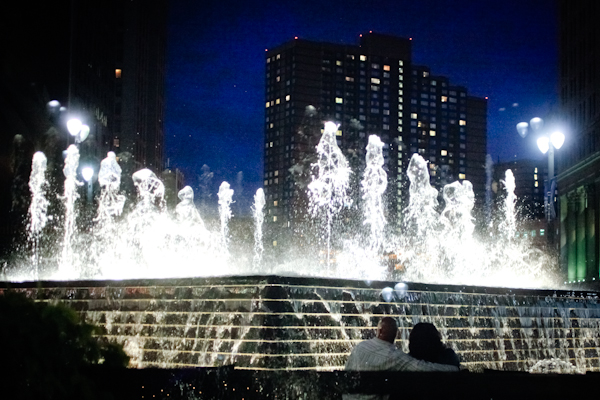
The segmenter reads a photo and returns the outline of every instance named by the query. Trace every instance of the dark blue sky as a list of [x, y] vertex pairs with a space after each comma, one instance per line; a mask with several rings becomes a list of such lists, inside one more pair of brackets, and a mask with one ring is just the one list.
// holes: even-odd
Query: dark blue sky
[[306, 39], [356, 45], [360, 33], [371, 31], [413, 38], [413, 59], [415, 63], [430, 66], [432, 74], [448, 76], [452, 84], [467, 86], [469, 94], [489, 98], [488, 121], [488, 151], [494, 159], [541, 158], [532, 139], [522, 140], [516, 133], [515, 125], [534, 116], [547, 117], [557, 103], [557, 17], [555, 0], [484, 0], [340, 1], [218, 1], [170, 0], [167, 73], [166, 154], [172, 166], [182, 168], [187, 183], [196, 188], [201, 166], [206, 163], [215, 173], [215, 190], [222, 180], [235, 181], [239, 171], [243, 171], [245, 195], [252, 193], [262, 184], [262, 147], [264, 108], [264, 49], [274, 47], [297, 36]]

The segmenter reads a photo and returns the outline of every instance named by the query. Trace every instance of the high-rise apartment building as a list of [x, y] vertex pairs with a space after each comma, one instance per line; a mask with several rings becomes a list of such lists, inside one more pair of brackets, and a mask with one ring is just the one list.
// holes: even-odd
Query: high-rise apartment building
[[478, 201], [483, 201], [485, 184], [486, 128], [487, 100], [468, 96], [466, 87], [452, 85], [447, 77], [433, 75], [428, 67], [413, 65], [410, 39], [370, 33], [361, 36], [359, 45], [343, 45], [295, 39], [266, 52], [266, 84], [264, 158], [264, 185], [267, 202], [267, 221], [274, 227], [292, 227], [304, 215], [301, 211], [306, 205], [305, 190], [310, 178], [310, 168], [325, 120], [331, 120], [340, 125], [337, 134], [338, 143], [353, 169], [354, 198], [359, 200], [357, 188], [364, 165], [365, 149], [369, 135], [378, 135], [385, 144], [383, 152], [388, 180], [386, 199], [388, 223], [396, 223], [407, 204], [408, 181], [405, 172], [412, 155], [418, 153], [428, 160], [433, 184], [438, 187], [451, 181], [468, 179], [472, 182]]
[[590, 0], [571, 2], [560, 0], [559, 5], [559, 40], [560, 100], [561, 114], [567, 128], [565, 145], [557, 152], [558, 162], [558, 171], [557, 184], [560, 195], [560, 240], [561, 260], [565, 269], [567, 282], [599, 281], [599, 251], [600, 245], [598, 235], [600, 225], [600, 26], [597, 22], [600, 14], [600, 3]]

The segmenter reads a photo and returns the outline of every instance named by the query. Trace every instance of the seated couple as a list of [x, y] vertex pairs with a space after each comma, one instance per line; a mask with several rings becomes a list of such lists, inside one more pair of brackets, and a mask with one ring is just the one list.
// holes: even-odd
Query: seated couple
[[[394, 345], [398, 330], [396, 320], [390, 317], [384, 317], [378, 324], [376, 337], [359, 343], [353, 350], [347, 361], [345, 368], [348, 371], [437, 371], [454, 372], [459, 371], [459, 359], [452, 349], [446, 348], [441, 341], [441, 336], [433, 324], [425, 323], [419, 323], [414, 326], [409, 337], [409, 346], [410, 354], [405, 353]], [[386, 396], [358, 394], [354, 395], [344, 395], [343, 399], [377, 399], [386, 398]]]

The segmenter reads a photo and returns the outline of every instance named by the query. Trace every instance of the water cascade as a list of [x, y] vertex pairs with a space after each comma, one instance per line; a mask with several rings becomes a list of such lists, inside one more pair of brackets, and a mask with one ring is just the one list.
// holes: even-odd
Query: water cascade
[[253, 214], [255, 230], [254, 233], [254, 252], [253, 265], [255, 269], [259, 269], [264, 251], [263, 238], [263, 231], [262, 233], [264, 218], [264, 212], [263, 210], [266, 204], [264, 192], [262, 188], [259, 188], [254, 196]]
[[[265, 194], [260, 188], [254, 198], [254, 256], [231, 257], [228, 244], [233, 190], [223, 181], [218, 192], [220, 230], [212, 232], [195, 207], [193, 190], [187, 186], [178, 193], [180, 201], [174, 211], [167, 210], [164, 199], [165, 187], [152, 171], [145, 168], [131, 175], [138, 194], [135, 203], [125, 207], [125, 196], [120, 190], [121, 172], [113, 153], [102, 161], [98, 177], [100, 188], [97, 213], [89, 228], [77, 230], [79, 200], [77, 175], [79, 151], [70, 145], [65, 162], [65, 214], [62, 220], [46, 214], [43, 154], [35, 154], [30, 185], [32, 196], [29, 230], [33, 255], [4, 269], [6, 283], [0, 290], [22, 290], [34, 298], [65, 302], [78, 311], [86, 320], [101, 325], [103, 338], [124, 344], [133, 365], [171, 367], [236, 364], [241, 369], [313, 369], [322, 370], [341, 369], [353, 344], [372, 334], [381, 315], [397, 315], [401, 329], [398, 343], [405, 348], [410, 328], [419, 321], [435, 322], [446, 341], [462, 356], [466, 367], [475, 371], [490, 368], [517, 370], [598, 370], [600, 305], [596, 293], [560, 291], [552, 269], [556, 260], [515, 235], [519, 226], [515, 211], [514, 176], [507, 170], [504, 182], [506, 200], [499, 219], [479, 233], [472, 216], [475, 195], [469, 181], [451, 183], [442, 187], [443, 208], [439, 203], [438, 191], [431, 186], [427, 161], [415, 153], [407, 170], [410, 198], [401, 220], [398, 228], [385, 233], [382, 198], [387, 180], [383, 169], [382, 142], [375, 136], [370, 137], [361, 194], [368, 234], [343, 239], [334, 222], [344, 208], [353, 206], [347, 194], [351, 169], [336, 143], [337, 125], [328, 123], [317, 149], [318, 157], [308, 189], [311, 211], [321, 224], [316, 232], [301, 232], [319, 238], [321, 245], [299, 251], [327, 251], [326, 267], [290, 251], [279, 259], [263, 257], [272, 248], [263, 246]], [[64, 229], [64, 240], [53, 240], [51, 235]], [[335, 252], [337, 263], [330, 262], [330, 253]], [[25, 282], [34, 276], [43, 282]]]
[[347, 161], [336, 141], [336, 134], [338, 130], [338, 125], [332, 122], [326, 122], [322, 137], [317, 147], [318, 162], [314, 165], [316, 172], [311, 183], [308, 185], [310, 201], [310, 209], [313, 216], [320, 219], [324, 216], [326, 251], [326, 265], [330, 265], [332, 246], [332, 226], [334, 218], [350, 201], [347, 194], [349, 186], [350, 169]]
[[28, 212], [29, 219], [28, 230], [28, 239], [31, 249], [31, 255], [33, 279], [38, 279], [40, 243], [42, 231], [46, 225], [48, 218], [47, 213], [48, 201], [46, 197], [47, 180], [45, 176], [47, 165], [47, 157], [41, 152], [36, 152], [33, 157], [32, 166], [32, 170], [29, 183], [31, 194], [31, 203]]
[[387, 175], [383, 168], [384, 160], [382, 152], [383, 144], [377, 135], [370, 135], [367, 147], [366, 162], [366, 167], [361, 185], [362, 191], [362, 198], [364, 202], [364, 224], [370, 225], [370, 232], [368, 249], [378, 255], [383, 244], [383, 237], [385, 222], [383, 196], [387, 186]]
[[230, 185], [226, 182], [222, 182], [219, 188], [218, 195], [218, 207], [220, 219], [221, 227], [221, 239], [223, 248], [226, 249], [228, 248], [229, 235], [229, 231], [228, 224], [232, 216], [231, 206], [234, 190], [230, 189]]
[[63, 201], [65, 209], [64, 220], [64, 235], [60, 271], [61, 276], [65, 278], [71, 276], [80, 274], [81, 271], [74, 270], [74, 259], [73, 248], [76, 231], [77, 230], [76, 219], [78, 215], [78, 210], [76, 206], [76, 202], [80, 196], [76, 188], [84, 184], [77, 180], [77, 171], [79, 164], [79, 149], [74, 145], [70, 145], [66, 151], [66, 156], [63, 171], [65, 177]]

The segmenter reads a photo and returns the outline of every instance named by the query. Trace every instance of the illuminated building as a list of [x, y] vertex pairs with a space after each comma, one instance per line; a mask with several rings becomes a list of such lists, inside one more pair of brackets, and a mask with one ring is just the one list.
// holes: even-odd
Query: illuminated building
[[417, 153], [429, 161], [432, 183], [438, 188], [455, 180], [469, 179], [473, 184], [478, 203], [483, 201], [485, 190], [486, 125], [487, 100], [468, 96], [466, 88], [452, 85], [447, 77], [434, 75], [427, 67], [412, 64], [411, 40], [379, 34], [361, 34], [360, 45], [344, 45], [295, 39], [266, 52], [266, 81], [264, 159], [264, 185], [267, 203], [267, 221], [273, 227], [291, 228], [302, 219], [306, 208], [305, 187], [310, 180], [310, 166], [325, 120], [331, 120], [339, 124], [337, 139], [354, 172], [351, 183], [352, 197], [358, 198], [360, 175], [364, 167], [365, 149], [369, 135], [377, 134], [385, 144], [383, 152], [388, 180], [386, 195], [386, 215], [389, 223], [396, 224], [407, 203], [408, 183], [405, 172], [412, 154]]
[[562, 149], [558, 152], [558, 169], [557, 184], [560, 195], [560, 212], [559, 217], [561, 262], [565, 269], [566, 280], [570, 282], [597, 281], [599, 276], [599, 245], [598, 234], [600, 227], [600, 73], [600, 26], [597, 22], [597, 17], [600, 13], [600, 4], [590, 0], [571, 2], [560, 0], [559, 5], [559, 62], [560, 78], [559, 82], [561, 115], [566, 127], [566, 141]]

